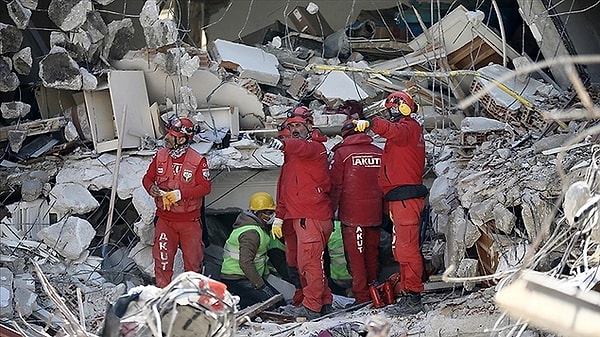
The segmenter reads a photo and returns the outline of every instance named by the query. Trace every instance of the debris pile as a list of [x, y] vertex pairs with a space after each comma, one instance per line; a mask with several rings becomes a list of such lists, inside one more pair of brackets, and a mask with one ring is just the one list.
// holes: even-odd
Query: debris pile
[[[217, 281], [228, 214], [244, 209], [247, 192], [254, 188], [275, 190], [282, 153], [264, 146], [294, 107], [305, 104], [313, 111], [315, 126], [328, 136], [328, 151], [340, 140], [340, 128], [346, 118], [365, 118], [385, 114], [381, 102], [389, 91], [406, 90], [415, 98], [426, 129], [427, 173], [425, 178], [430, 187], [429, 206], [423, 232], [427, 237], [423, 250], [432, 275], [470, 291], [481, 285], [503, 287], [513, 281], [546, 285], [534, 276], [519, 278], [517, 271], [527, 268], [558, 280], [570, 281], [583, 291], [597, 290], [600, 235], [599, 86], [573, 79], [584, 74], [580, 67], [570, 76], [554, 65], [549, 71], [555, 80], [515, 49], [489, 25], [484, 12], [459, 5], [446, 6], [442, 18], [423, 18], [416, 9], [403, 5], [374, 12], [363, 10], [352, 24], [334, 30], [315, 4], [290, 10], [287, 24], [278, 23], [234, 42], [216, 38], [203, 49], [183, 43], [177, 20], [164, 17], [162, 1], [145, 0], [132, 18], [122, 16], [110, 22], [105, 10], [113, 1], [49, 1], [44, 9], [35, 1], [15, 0], [5, 4], [12, 23], [0, 23], [0, 124], [0, 142], [5, 150], [0, 159], [0, 206], [2, 294], [1, 317], [40, 334], [101, 332], [107, 304], [146, 295], [145, 304], [120, 310], [116, 320], [141, 326], [138, 315], [146, 315], [151, 306], [177, 305], [181, 316], [161, 317], [172, 322], [197, 314], [198, 304], [183, 295], [143, 287], [152, 282], [153, 266], [151, 255], [155, 204], [139, 183], [153, 155], [162, 144], [163, 125], [172, 115], [187, 115], [198, 126], [192, 147], [206, 156], [214, 173], [212, 194], [207, 201], [210, 245], [205, 274], [211, 277], [183, 275], [174, 283]], [[361, 320], [366, 326], [341, 325], [336, 328], [363, 332], [370, 327], [397, 333], [433, 335], [457, 333], [431, 323], [444, 316], [449, 326], [466, 323], [455, 312], [474, 314], [486, 326], [497, 326], [499, 313], [493, 302], [493, 287], [443, 302], [433, 293], [426, 300], [427, 313], [401, 319], [390, 327], [372, 317], [384, 312], [369, 307], [296, 327], [300, 336], [316, 329], [328, 330], [341, 320]], [[32, 13], [41, 9], [55, 26], [43, 52], [24, 44], [33, 29]], [[248, 335], [287, 329], [247, 319]], [[158, 327], [159, 318], [147, 333], [169, 332], [169, 326]], [[238, 315], [236, 324], [223, 320], [223, 330], [243, 323]], [[109, 202], [107, 195], [114, 188], [119, 200]], [[114, 206], [114, 221], [107, 223], [109, 206]], [[222, 296], [219, 300], [233, 307], [234, 299]], [[467, 333], [482, 331], [480, 327], [457, 329]], [[205, 322], [198, 321], [190, 329], [204, 329]], [[514, 304], [504, 298], [503, 307], [510, 311]], [[553, 331], [565, 332], [563, 325], [555, 325]], [[112, 151], [124, 149], [123, 156], [116, 157]], [[34, 76], [33, 88], [25, 80]], [[31, 90], [35, 97], [19, 94]], [[101, 242], [109, 240], [107, 253]], [[113, 184], [116, 163], [120, 168]], [[522, 30], [530, 29], [524, 19]]]

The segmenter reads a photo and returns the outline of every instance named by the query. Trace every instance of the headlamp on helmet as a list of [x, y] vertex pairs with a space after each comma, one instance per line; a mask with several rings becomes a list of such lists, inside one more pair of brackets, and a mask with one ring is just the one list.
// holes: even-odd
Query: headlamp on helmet
[[193, 122], [189, 118], [185, 117], [181, 117], [173, 116], [169, 120], [166, 126], [167, 132], [174, 136], [179, 137], [187, 137], [187, 139], [191, 139], [195, 133], [195, 126]]
[[285, 122], [286, 126], [291, 123], [301, 123], [305, 124], [308, 123], [312, 125], [314, 122], [312, 114], [308, 108], [303, 106], [299, 106], [294, 109], [287, 112], [287, 118]]

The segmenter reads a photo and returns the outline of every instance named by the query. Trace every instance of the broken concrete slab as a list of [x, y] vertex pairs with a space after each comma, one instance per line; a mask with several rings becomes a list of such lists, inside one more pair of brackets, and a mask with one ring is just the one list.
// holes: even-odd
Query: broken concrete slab
[[200, 65], [200, 59], [198, 55], [191, 56], [185, 48], [169, 48], [166, 54], [160, 53], [152, 60], [170, 75], [182, 75], [187, 77], [191, 77], [195, 71], [199, 69]]
[[499, 202], [492, 198], [476, 203], [472, 204], [468, 211], [470, 220], [476, 225], [480, 226], [489, 221], [493, 219], [493, 212], [494, 206]]
[[79, 68], [82, 78], [82, 90], [93, 90], [97, 88], [98, 83], [98, 79], [87, 70], [86, 68], [81, 67]]
[[7, 7], [9, 15], [15, 24], [19, 29], [26, 29], [29, 23], [31, 15], [31, 10], [23, 6], [19, 0], [13, 0], [7, 4]]
[[31, 109], [30, 105], [24, 102], [18, 101], [14, 101], [10, 102], [2, 102], [0, 105], [0, 109], [3, 119], [11, 119], [24, 118], [29, 113]]
[[[10, 92], [16, 90], [20, 84], [20, 81], [16, 73], [12, 72], [12, 61], [9, 57], [0, 56], [0, 92]], [[1, 40], [0, 43], [4, 43]]]
[[79, 31], [68, 35], [66, 33], [58, 31], [54, 31], [50, 33], [50, 44], [51, 48], [58, 47], [64, 48], [68, 53], [70, 57], [77, 61], [87, 61], [86, 58], [87, 52], [91, 45], [89, 38], [83, 31]]
[[25, 47], [18, 52], [13, 55], [12, 58], [14, 70], [21, 75], [28, 75], [31, 70], [32, 64], [31, 47]]
[[142, 8], [139, 16], [139, 20], [140, 24], [143, 28], [150, 27], [157, 21], [160, 20], [159, 16], [160, 10], [155, 0], [146, 0]]
[[146, 0], [141, 11], [139, 20], [143, 30], [146, 42], [147, 48], [155, 48], [176, 43], [178, 38], [177, 24], [173, 20], [167, 19], [161, 19], [159, 16], [160, 10], [155, 0]]
[[73, 31], [82, 26], [86, 19], [88, 10], [92, 8], [91, 0], [52, 0], [48, 7], [48, 16], [61, 30], [66, 32]]
[[52, 205], [52, 211], [58, 214], [58, 219], [67, 214], [84, 214], [99, 208], [99, 203], [84, 186], [74, 183], [57, 183], [50, 192], [50, 205]]
[[35, 285], [35, 281], [32, 275], [28, 273], [14, 275], [13, 283], [14, 289], [14, 300], [15, 306], [20, 315], [24, 317], [28, 317], [33, 313], [33, 308], [37, 305], [36, 301], [38, 296], [36, 292]]
[[329, 99], [352, 100], [356, 100], [360, 101], [370, 96], [368, 92], [359, 85], [357, 85], [357, 81], [344, 72], [340, 71], [332, 71], [327, 73], [327, 75], [323, 76], [322, 80], [319, 85], [316, 86], [315, 90], [319, 92], [325, 98]]
[[76, 260], [80, 258], [81, 254], [85, 252], [96, 234], [96, 232], [90, 223], [86, 220], [72, 216], [69, 217], [59, 222], [41, 230], [37, 235], [45, 243], [67, 259], [72, 260]]
[[22, 182], [21, 189], [21, 194], [22, 200], [27, 201], [33, 201], [37, 199], [37, 198], [41, 196], [44, 188], [44, 184], [41, 180], [35, 179], [27, 180]]
[[251, 78], [260, 83], [275, 86], [279, 82], [280, 76], [278, 69], [279, 63], [277, 57], [258, 48], [218, 39], [209, 45], [209, 51], [211, 55], [223, 68], [232, 70], [238, 73], [240, 78]]
[[33, 10], [37, 9], [38, 4], [38, 0], [19, 0], [22, 5], [27, 8]]
[[8, 133], [8, 140], [10, 147], [13, 152], [18, 153], [21, 149], [24, 142], [27, 137], [27, 132], [22, 130], [9, 130]]
[[78, 65], [64, 48], [56, 46], [39, 62], [39, 75], [43, 82], [44, 86], [57, 89], [74, 90], [80, 90], [82, 86], [82, 77]]
[[0, 54], [4, 55], [5, 54], [15, 53], [18, 52], [23, 40], [23, 36], [21, 31], [16, 27], [12, 25], [5, 24], [0, 22]]
[[95, 43], [101, 42], [108, 33], [108, 28], [101, 15], [99, 11], [89, 11], [87, 14], [86, 20], [81, 29], [86, 32], [92, 44], [97, 44]]
[[493, 214], [495, 225], [498, 229], [506, 234], [510, 234], [512, 231], [516, 223], [516, 215], [507, 208], [501, 203], [497, 203], [493, 209]]
[[147, 223], [144, 221], [139, 221], [135, 223], [134, 223], [133, 227], [134, 231], [139, 238], [141, 242], [147, 245], [152, 245], [154, 241], [154, 224], [152, 223]]
[[102, 55], [106, 60], [120, 60], [131, 48], [135, 30], [134, 29], [132, 19], [126, 18], [119, 21], [113, 21], [108, 24], [108, 34], [105, 39]]
[[[524, 105], [521, 101], [526, 101], [532, 106], [537, 106], [537, 102], [544, 97], [558, 96], [559, 92], [550, 85], [541, 82], [533, 78], [525, 83], [520, 82], [515, 76], [503, 82], [504, 88], [500, 88], [491, 82], [492, 79], [498, 79], [515, 72], [498, 64], [491, 64], [478, 70], [482, 76], [473, 78], [470, 90], [474, 94], [485, 89], [491, 88], [492, 89], [478, 99], [485, 108], [485, 112], [491, 117], [514, 125], [521, 126], [536, 130], [543, 130], [547, 124], [539, 111], [529, 111], [525, 114], [521, 113]], [[519, 96], [520, 100], [515, 98], [515, 94]]]

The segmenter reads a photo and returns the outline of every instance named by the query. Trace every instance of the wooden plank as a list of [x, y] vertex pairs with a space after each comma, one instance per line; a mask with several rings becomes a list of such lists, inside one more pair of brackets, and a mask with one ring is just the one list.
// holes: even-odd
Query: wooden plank
[[256, 316], [260, 313], [264, 311], [268, 308], [272, 306], [276, 303], [283, 299], [283, 296], [280, 294], [278, 294], [265, 301], [257, 303], [240, 311], [240, 312], [236, 313], [236, 325], [239, 326], [246, 322], [250, 319]]
[[543, 274], [530, 271], [526, 271], [522, 276], [498, 291], [495, 298], [496, 303], [511, 316], [527, 321], [531, 324], [545, 330], [550, 331], [562, 336], [597, 337], [600, 330], [600, 294], [593, 291], [584, 291], [574, 286], [568, 286], [565, 282]]
[[59, 131], [68, 123], [64, 116], [59, 116], [61, 117], [56, 117], [42, 120], [38, 120], [30, 122], [21, 123], [17, 125], [13, 126], [6, 126], [0, 128], [0, 141], [7, 141], [9, 131], [14, 130], [18, 130], [27, 132], [27, 136], [31, 136], [36, 135], [49, 133]]

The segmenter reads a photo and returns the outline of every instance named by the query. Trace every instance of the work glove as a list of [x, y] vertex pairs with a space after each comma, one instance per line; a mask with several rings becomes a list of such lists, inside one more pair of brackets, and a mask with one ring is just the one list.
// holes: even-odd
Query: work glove
[[170, 211], [171, 207], [173, 204], [168, 197], [167, 197], [165, 193], [162, 197], [163, 209], [164, 210]]
[[283, 220], [279, 218], [275, 218], [272, 225], [271, 232], [273, 239], [278, 239], [283, 237], [282, 227], [283, 223]]
[[170, 209], [174, 204], [175, 206], [180, 199], [181, 201], [181, 194], [180, 190], [174, 190], [165, 193], [162, 198], [163, 198], [163, 203], [164, 209], [170, 211]]
[[275, 290], [270, 287], [265, 283], [262, 287], [258, 289], [260, 291], [268, 297], [269, 299], [278, 294]]
[[283, 149], [285, 144], [280, 140], [276, 138], [274, 138], [269, 142], [268, 147], [271, 148], [278, 150], [282, 150]]
[[370, 124], [370, 122], [366, 120], [355, 120], [351, 121], [356, 125], [354, 129], [354, 130], [359, 132], [363, 132], [369, 128]]
[[164, 197], [168, 199], [173, 204], [177, 203], [180, 199], [181, 201], [181, 194], [180, 190], [172, 190], [174, 191], [166, 192], [164, 196]]
[[415, 113], [411, 113], [410, 116], [413, 119], [421, 126], [425, 125], [424, 124], [424, 117], [419, 114]]

